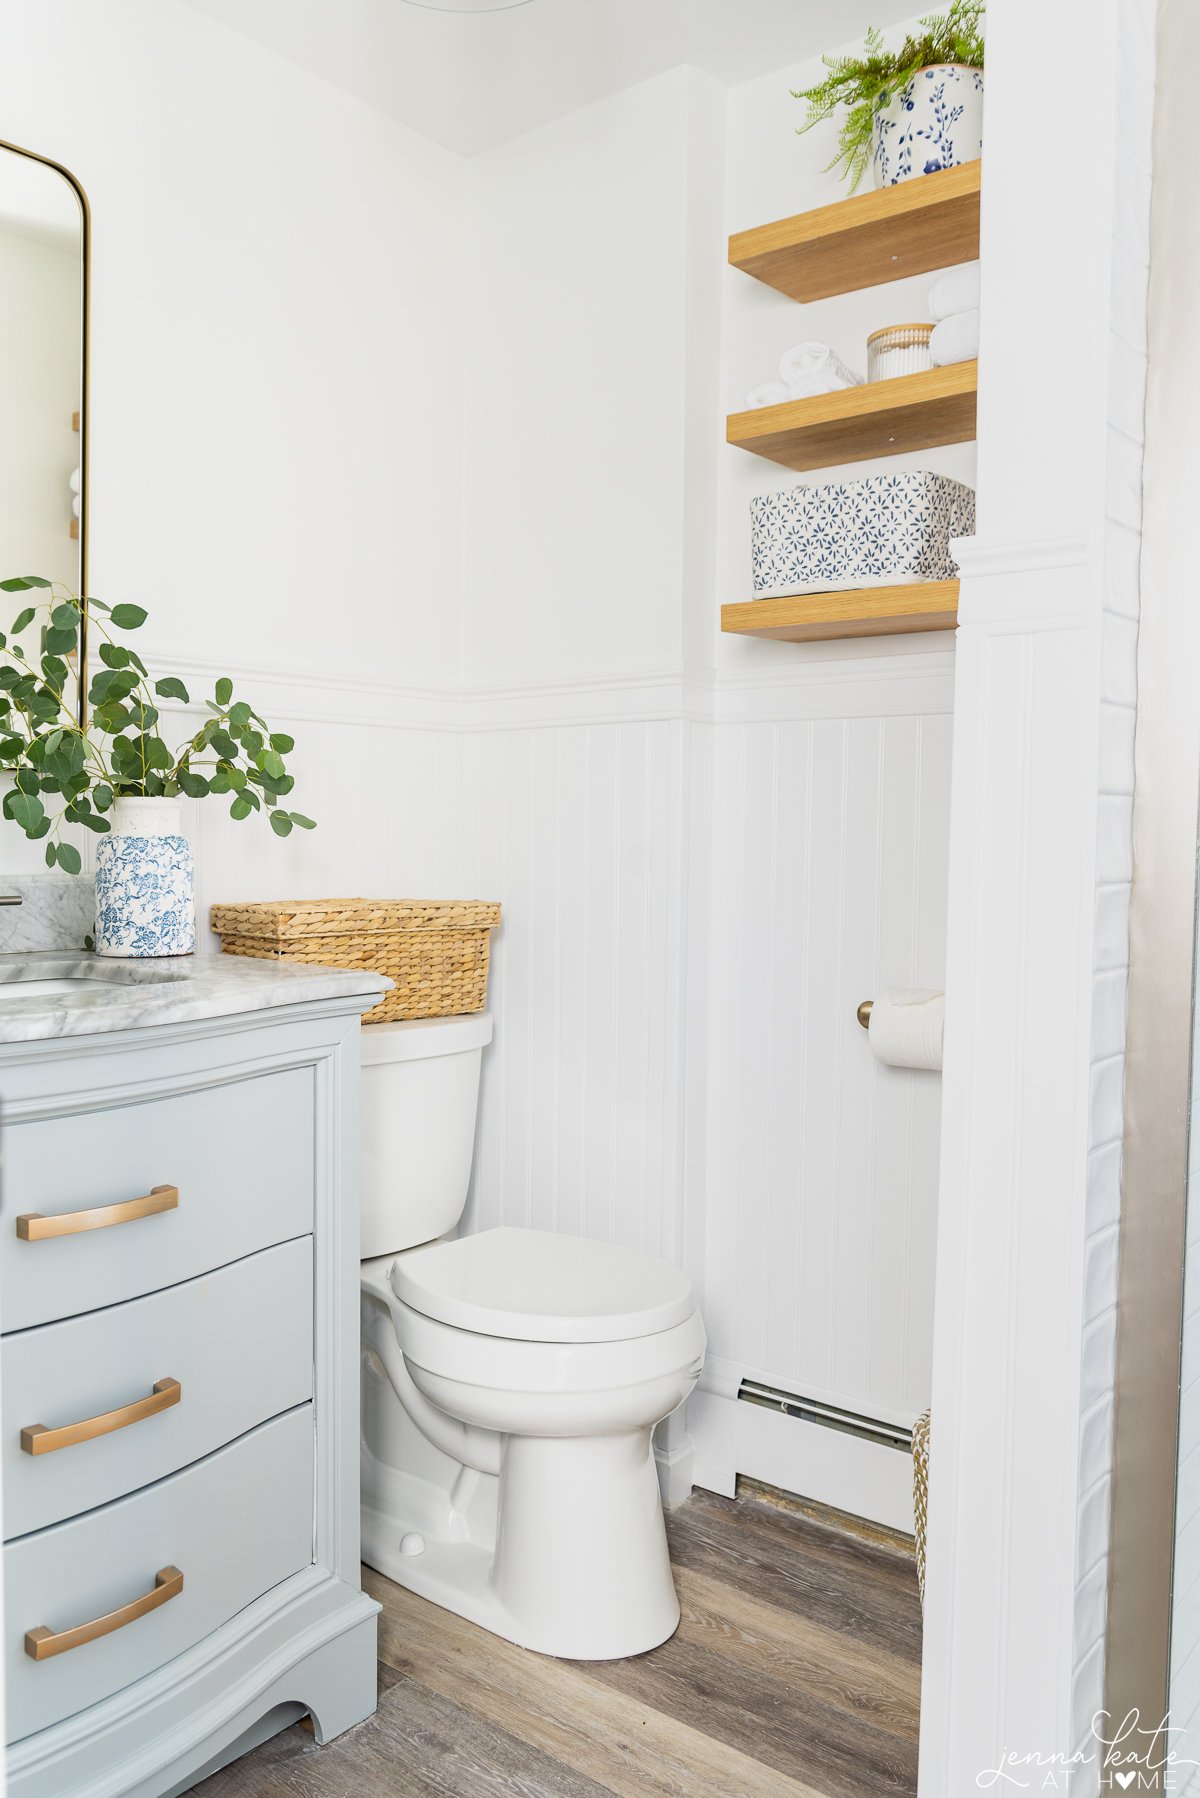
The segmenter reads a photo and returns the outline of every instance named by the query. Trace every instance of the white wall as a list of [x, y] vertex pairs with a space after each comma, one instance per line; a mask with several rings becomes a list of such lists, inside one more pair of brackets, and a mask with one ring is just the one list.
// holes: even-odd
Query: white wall
[[471, 251], [466, 368], [468, 387], [462, 672], [468, 682], [596, 675], [606, 670], [678, 665], [683, 583], [689, 108], [693, 95], [714, 85], [693, 71], [677, 69], [477, 157], [468, 165], [468, 229]]
[[385, 117], [173, 0], [52, 1], [7, 10], [0, 32], [0, 100], [8, 139], [64, 161], [87, 190], [93, 211], [91, 584], [100, 597], [134, 599], [152, 610], [147, 639], [168, 649], [271, 667], [441, 682], [455, 669], [462, 428], [461, 162]]

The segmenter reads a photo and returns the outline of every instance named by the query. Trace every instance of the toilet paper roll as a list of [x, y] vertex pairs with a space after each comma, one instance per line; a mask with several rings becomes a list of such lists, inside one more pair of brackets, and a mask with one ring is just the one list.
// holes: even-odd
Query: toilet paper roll
[[944, 994], [930, 990], [885, 989], [877, 996], [871, 1011], [868, 1031], [870, 1048], [878, 1061], [891, 1066], [940, 1071], [942, 1064], [944, 1013]]

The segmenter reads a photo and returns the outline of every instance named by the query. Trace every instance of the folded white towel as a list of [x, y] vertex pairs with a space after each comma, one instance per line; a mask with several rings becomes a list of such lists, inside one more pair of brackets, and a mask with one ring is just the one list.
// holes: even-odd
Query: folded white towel
[[797, 399], [862, 384], [863, 377], [850, 370], [827, 344], [813, 339], [798, 344], [786, 351], [781, 358], [779, 368], [780, 379], [787, 385], [789, 398]]
[[70, 475], [69, 480], [69, 487], [72, 492], [78, 494], [81, 490], [81, 469], [77, 466]]
[[944, 271], [937, 278], [928, 293], [928, 308], [930, 317], [936, 322], [956, 314], [978, 308], [980, 301], [980, 262], [976, 260]]
[[748, 411], [786, 402], [790, 396], [786, 383], [777, 380], [764, 383], [748, 391], [745, 396], [745, 406]]
[[81, 498], [78, 493], [73, 497], [72, 506], [73, 514], [77, 519], [81, 517]]
[[942, 366], [976, 358], [979, 352], [980, 314], [977, 307], [945, 318], [935, 326], [930, 338], [930, 349], [935, 366]]

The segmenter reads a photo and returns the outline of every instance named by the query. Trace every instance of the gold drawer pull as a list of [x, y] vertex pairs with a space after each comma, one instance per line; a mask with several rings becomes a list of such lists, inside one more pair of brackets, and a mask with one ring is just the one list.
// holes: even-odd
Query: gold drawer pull
[[84, 1442], [119, 1430], [169, 1409], [180, 1402], [182, 1394], [180, 1382], [173, 1378], [165, 1378], [155, 1383], [150, 1395], [109, 1412], [65, 1426], [50, 1428], [40, 1424], [23, 1428], [20, 1434], [20, 1447], [23, 1452], [36, 1456]]
[[179, 1189], [172, 1185], [161, 1185], [153, 1188], [150, 1194], [113, 1205], [55, 1215], [27, 1214], [17, 1215], [15, 1222], [17, 1238], [27, 1241], [38, 1241], [80, 1233], [137, 1220], [179, 1208]]
[[105, 1636], [153, 1612], [182, 1592], [185, 1578], [178, 1568], [169, 1566], [159, 1570], [155, 1577], [154, 1589], [115, 1611], [71, 1629], [56, 1633], [44, 1627], [31, 1630], [25, 1635], [25, 1653], [36, 1661], [44, 1660]]

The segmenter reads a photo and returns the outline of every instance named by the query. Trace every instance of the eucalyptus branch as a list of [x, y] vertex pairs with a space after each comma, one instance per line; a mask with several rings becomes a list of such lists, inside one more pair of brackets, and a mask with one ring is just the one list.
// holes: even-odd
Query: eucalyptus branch
[[[161, 699], [192, 706], [186, 685], [174, 675], [152, 679], [142, 657], [115, 636], [141, 628], [148, 615], [142, 607], [127, 603], [110, 608], [91, 597], [85, 603], [68, 589], [36, 575], [0, 580], [0, 592], [42, 594], [16, 616], [7, 634], [0, 632], [0, 772], [12, 776], [0, 810], [34, 840], [47, 837], [46, 864], [79, 873], [82, 859], [74, 845], [60, 841], [62, 824], [78, 824], [100, 835], [112, 829], [107, 815], [116, 798], [231, 795], [230, 814], [236, 821], [263, 811], [277, 836], [314, 827], [313, 820], [280, 804], [295, 786], [283, 759], [295, 747], [292, 737], [272, 731], [245, 701], [234, 701], [231, 680], [217, 680], [204, 725], [173, 751], [159, 733]], [[84, 604], [102, 665], [88, 687], [89, 723], [81, 727], [65, 697]], [[36, 625], [40, 633], [37, 669], [19, 639]], [[47, 795], [62, 801], [53, 816], [46, 810]]]

